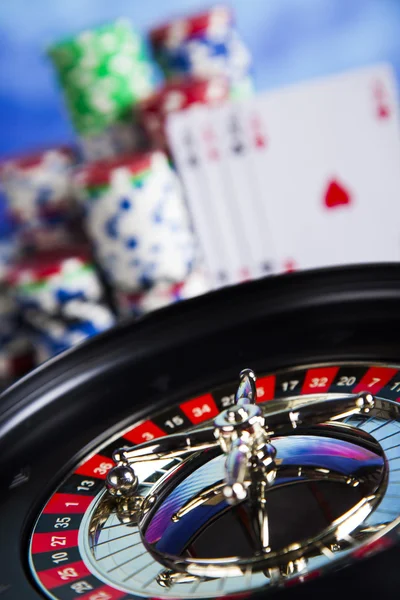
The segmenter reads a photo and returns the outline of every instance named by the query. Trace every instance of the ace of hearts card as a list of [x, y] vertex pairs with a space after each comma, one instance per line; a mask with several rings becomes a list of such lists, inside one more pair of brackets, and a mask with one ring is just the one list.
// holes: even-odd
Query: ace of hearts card
[[[202, 225], [201, 244], [209, 246], [215, 231], [227, 231], [225, 236], [218, 235], [226, 251], [218, 256], [218, 269], [228, 273], [229, 282], [242, 281], [243, 265], [253, 278], [263, 274], [262, 264], [272, 265], [275, 272], [354, 263], [400, 260], [400, 147], [398, 99], [395, 78], [389, 65], [377, 65], [268, 92], [242, 102], [232, 102], [219, 109], [202, 108], [201, 115], [195, 118], [190, 112], [174, 115], [169, 124], [169, 138], [174, 155], [179, 154], [177, 130], [184, 122], [197, 138], [199, 179], [207, 184], [210, 197], [195, 200], [207, 206], [208, 218], [214, 221], [209, 227]], [[213, 153], [201, 150], [201, 130], [212, 132]], [[195, 193], [189, 184], [187, 191], [189, 206], [193, 205]], [[237, 234], [245, 217], [246, 223]]]
[[260, 154], [253, 139], [253, 153], [261, 183], [261, 202], [266, 204], [268, 217], [273, 230], [277, 264], [280, 270], [299, 269], [342, 264], [400, 260], [400, 137], [398, 102], [395, 81], [391, 68], [385, 65], [332, 77], [268, 94], [251, 103], [246, 110], [246, 129], [250, 131], [250, 121], [255, 111], [260, 115], [268, 138], [267, 148]]

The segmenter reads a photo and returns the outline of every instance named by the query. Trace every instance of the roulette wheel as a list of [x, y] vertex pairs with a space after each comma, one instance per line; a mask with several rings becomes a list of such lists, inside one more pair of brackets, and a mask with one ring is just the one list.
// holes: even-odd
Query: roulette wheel
[[318, 270], [273, 277], [222, 290], [155, 312], [135, 322], [125, 322], [42, 366], [2, 394], [0, 405], [0, 596], [2, 600], [77, 599], [92, 600], [245, 597], [305, 598], [337, 595], [353, 589], [366, 597], [392, 598], [399, 583], [400, 458], [400, 265], [388, 264]]

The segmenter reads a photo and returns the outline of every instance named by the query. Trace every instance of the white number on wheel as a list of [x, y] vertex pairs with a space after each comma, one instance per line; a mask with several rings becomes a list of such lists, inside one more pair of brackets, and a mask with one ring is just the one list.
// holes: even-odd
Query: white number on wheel
[[65, 546], [66, 544], [66, 537], [54, 536], [52, 536], [50, 546], [52, 547], [61, 546]]
[[178, 415], [174, 415], [170, 420], [165, 421], [165, 425], [169, 427], [170, 429], [174, 429], [175, 427], [183, 425], [184, 421], [183, 418]]
[[54, 528], [64, 528], [64, 529], [69, 527], [69, 522], [70, 524], [71, 518], [69, 517], [63, 517], [61, 518], [57, 518], [55, 523]]
[[112, 596], [107, 593], [108, 592], [103, 591], [99, 591], [94, 593], [89, 596], [88, 600], [112, 600]]
[[230, 394], [232, 395], [222, 397], [221, 402], [223, 408], [226, 408], [234, 404], [235, 402], [235, 394]]
[[309, 386], [311, 388], [315, 388], [324, 387], [327, 385], [328, 381], [328, 377], [321, 377], [319, 378], [315, 377], [317, 378], [312, 378], [311, 382]]
[[107, 473], [113, 466], [113, 464], [111, 463], [102, 462], [99, 466], [94, 469], [94, 473], [98, 473], [101, 475], [103, 475]]
[[282, 382], [282, 387], [283, 391], [293, 391], [298, 384], [300, 382], [297, 380], [289, 380], [291, 381]]
[[93, 589], [93, 586], [88, 583], [89, 582], [84, 581], [80, 581], [75, 583], [70, 586], [72, 590], [74, 590], [76, 593], [81, 594], [85, 592]]
[[211, 413], [211, 409], [209, 405], [208, 404], [204, 404], [200, 407], [201, 406], [192, 408], [192, 413], [194, 417], [198, 418], [202, 416], [207, 413]]
[[339, 386], [350, 386], [354, 385], [356, 381], [356, 377], [352, 376], [341, 376], [337, 384]]
[[57, 564], [66, 560], [68, 560], [68, 553], [66, 552], [58, 552], [53, 554], [52, 554], [51, 558], [54, 563]]
[[91, 487], [95, 486], [95, 482], [91, 480], [83, 480], [77, 488], [77, 491], [89, 491]]
[[70, 567], [66, 567], [65, 569], [58, 571], [57, 572], [60, 577], [60, 579], [65, 580], [78, 577], [78, 574], [74, 568]]

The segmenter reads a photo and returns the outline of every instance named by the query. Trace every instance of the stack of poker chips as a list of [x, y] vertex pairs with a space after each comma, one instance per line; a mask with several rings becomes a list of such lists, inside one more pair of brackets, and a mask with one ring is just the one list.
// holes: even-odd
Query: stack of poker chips
[[146, 43], [132, 28], [129, 22], [121, 19], [113, 23], [82, 32], [75, 36], [57, 43], [50, 47], [48, 52], [56, 69], [72, 121], [81, 143], [84, 159], [91, 160], [117, 155], [135, 150], [142, 142], [140, 132], [132, 121], [132, 107], [139, 101], [151, 94], [155, 88], [156, 71], [148, 53]]
[[74, 229], [76, 214], [76, 205], [74, 201], [71, 172], [75, 159], [73, 151], [68, 148], [55, 148], [13, 159], [7, 160], [0, 166], [0, 179], [5, 192], [9, 210], [16, 232], [17, 246], [19, 251], [41, 250], [45, 248], [52, 248], [68, 244], [77, 233]]
[[251, 74], [251, 55], [235, 29], [232, 10], [224, 6], [215, 6], [207, 11], [185, 18], [173, 21], [154, 29], [150, 33], [151, 40], [156, 58], [168, 79], [174, 79], [187, 77], [202, 78], [208, 78], [218, 75], [223, 75], [227, 77], [230, 83], [231, 97], [242, 97], [251, 94], [253, 90], [253, 86]]
[[31, 258], [24, 257], [14, 263], [8, 274], [7, 280], [12, 297], [18, 306], [29, 335], [38, 353], [38, 363], [76, 344], [76, 343], [112, 327], [115, 321], [114, 315], [103, 301], [103, 289], [94, 266], [85, 248], [72, 248], [58, 251], [36, 253]]
[[[224, 7], [215, 7], [205, 12], [152, 30], [150, 37], [157, 59], [167, 78], [167, 83], [156, 91], [158, 65], [151, 59], [146, 44], [126, 20], [122, 20], [83, 32], [54, 44], [48, 52], [56, 71], [81, 148], [81, 159], [94, 162], [81, 166], [77, 179], [83, 202], [77, 203], [72, 177], [76, 164], [75, 154], [71, 149], [58, 148], [6, 162], [0, 168], [0, 175], [16, 230], [13, 242], [0, 247], [0, 279], [8, 282], [8, 300], [12, 300], [12, 313], [1, 308], [3, 292], [0, 288], [0, 386], [4, 375], [21, 375], [31, 359], [29, 339], [39, 350], [39, 362], [111, 326], [116, 318], [104, 301], [103, 277], [113, 294], [120, 315], [140, 315], [171, 303], [205, 293], [209, 288], [209, 282], [198, 266], [196, 247], [178, 178], [163, 153], [155, 150], [143, 154], [143, 149], [168, 150], [164, 130], [168, 114], [200, 104], [215, 104], [234, 96], [242, 96], [252, 89], [250, 55], [235, 30], [231, 11]], [[96, 271], [90, 254], [78, 251], [86, 236], [90, 239], [96, 260]], [[21, 324], [26, 326], [29, 337], [28, 343]], [[3, 334], [5, 323], [14, 324]]]
[[182, 80], [169, 81], [153, 95], [139, 103], [137, 107], [137, 113], [145, 131], [153, 147], [166, 150], [168, 146], [165, 131], [165, 126], [167, 118], [171, 113], [187, 109], [198, 104], [216, 105], [228, 99], [230, 87], [227, 77], [222, 76], [216, 76], [209, 79], [195, 79], [188, 77]]
[[116, 299], [120, 307], [129, 304], [129, 299], [148, 292], [160, 283], [175, 286], [185, 281], [192, 269], [194, 254], [194, 240], [179, 180], [162, 152], [156, 151], [145, 154], [125, 156], [117, 159], [89, 164], [81, 169], [77, 176], [77, 181], [85, 207], [85, 218], [88, 236], [93, 244], [95, 255], [110, 285], [114, 289]]

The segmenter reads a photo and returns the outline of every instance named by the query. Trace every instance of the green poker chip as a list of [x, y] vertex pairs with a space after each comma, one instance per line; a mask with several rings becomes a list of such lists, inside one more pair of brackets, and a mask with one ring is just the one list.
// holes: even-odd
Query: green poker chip
[[104, 25], [95, 29], [84, 31], [75, 36], [57, 42], [47, 50], [56, 70], [74, 126], [79, 134], [87, 135], [99, 133], [108, 126], [117, 122], [129, 120], [131, 107], [155, 90], [156, 71], [144, 39], [136, 32], [127, 20], [119, 20], [111, 24]]

